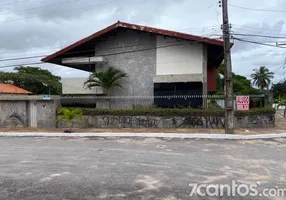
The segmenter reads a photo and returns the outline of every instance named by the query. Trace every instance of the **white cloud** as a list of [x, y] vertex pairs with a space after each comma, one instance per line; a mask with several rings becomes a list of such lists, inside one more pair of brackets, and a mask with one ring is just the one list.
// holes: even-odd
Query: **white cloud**
[[[135, 1], [131, 0], [106, 1], [100, 0], [52, 0], [48, 1], [42, 0], [32, 0], [21, 3], [17, 3], [6, 6], [0, 6], [0, 59], [11, 57], [19, 57], [29, 55], [34, 55], [49, 54], [97, 31], [119, 20], [124, 21], [174, 30], [206, 36], [217, 37], [221, 34], [220, 26], [221, 22], [221, 8], [218, 7], [218, 2], [211, 0], [198, 1], [182, 0], [175, 1], [171, 0], [149, 1], [139, 0]], [[234, 33], [245, 33], [269, 35], [281, 36], [286, 35], [286, 27], [285, 23], [286, 13], [263, 12], [247, 10], [231, 7], [229, 8], [230, 20]], [[252, 73], [252, 69], [264, 65], [274, 71], [283, 64], [286, 50], [277, 48], [261, 46], [253, 44], [244, 43], [236, 41], [233, 50], [233, 72], [248, 76]], [[286, 0], [281, 0], [266, 1], [257, 0], [247, 1], [231, 0], [230, 4], [260, 9], [281, 10], [286, 8]], [[87, 73], [60, 66], [46, 64], [40, 66], [52, 71], [54, 73], [63, 77], [87, 76]], [[252, 37], [240, 37], [246, 39], [261, 42], [269, 42], [273, 43], [283, 40]], [[4, 62], [0, 65], [28, 63], [38, 61], [39, 59]], [[280, 69], [277, 73], [275, 81], [279, 81], [284, 73], [285, 69]], [[35, 9], [31, 8], [45, 6], [46, 7]], [[1, 2], [2, 5], [9, 1]]]

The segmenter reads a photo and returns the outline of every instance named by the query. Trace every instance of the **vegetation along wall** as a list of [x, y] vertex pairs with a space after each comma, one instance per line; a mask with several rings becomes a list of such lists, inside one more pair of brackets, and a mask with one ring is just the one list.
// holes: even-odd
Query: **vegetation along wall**
[[[82, 120], [75, 120], [73, 124], [73, 128], [214, 128], [224, 128], [225, 123], [224, 120], [224, 112], [215, 110], [174, 109], [141, 109], [119, 110], [97, 109], [83, 109], [84, 115]], [[243, 112], [238, 110], [235, 114], [235, 128], [269, 128], [275, 126], [275, 110], [270, 108], [262, 108]], [[69, 127], [68, 123], [63, 121], [58, 123], [58, 127]]]

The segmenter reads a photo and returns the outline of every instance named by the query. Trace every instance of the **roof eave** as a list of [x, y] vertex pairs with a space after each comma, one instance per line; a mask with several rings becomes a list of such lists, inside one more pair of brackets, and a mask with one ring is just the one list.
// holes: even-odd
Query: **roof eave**
[[163, 35], [171, 37], [175, 37], [192, 41], [195, 41], [208, 44], [221, 46], [225, 45], [223, 41], [214, 39], [206, 38], [189, 34], [182, 33], [168, 30], [161, 29], [133, 24], [118, 21], [118, 22], [115, 23], [93, 34], [74, 43], [50, 55], [40, 60], [43, 62], [49, 62], [57, 64], [59, 64], [60, 63], [56, 62], [51, 61], [58, 56], [68, 51], [93, 39], [118, 27], [121, 27], [130, 29], [140, 31], [148, 32], [160, 35]]

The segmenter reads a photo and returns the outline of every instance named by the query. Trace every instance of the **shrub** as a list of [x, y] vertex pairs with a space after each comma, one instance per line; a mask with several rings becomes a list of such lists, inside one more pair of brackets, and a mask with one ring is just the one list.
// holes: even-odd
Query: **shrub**
[[[196, 115], [199, 116], [201, 115], [206, 116], [224, 116], [224, 111], [225, 110], [212, 107], [213, 108], [205, 109], [193, 109], [185, 108], [181, 109], [175, 108], [145, 108], [123, 109], [103, 109], [87, 108], [83, 108], [83, 114], [85, 115], [96, 116], [101, 115], [124, 116], [161, 116], [165, 117], [182, 116], [192, 116]], [[237, 116], [254, 115], [264, 115], [275, 114], [275, 109], [274, 109], [270, 107], [266, 107], [264, 108], [260, 108], [252, 109], [248, 111], [235, 111], [235, 115]]]

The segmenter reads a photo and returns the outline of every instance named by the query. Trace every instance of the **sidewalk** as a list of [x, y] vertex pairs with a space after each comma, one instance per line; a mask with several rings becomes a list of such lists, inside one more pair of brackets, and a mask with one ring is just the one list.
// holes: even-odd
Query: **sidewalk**
[[252, 135], [224, 134], [217, 134], [195, 133], [125, 133], [105, 132], [97, 133], [91, 132], [73, 133], [51, 132], [0, 132], [0, 137], [69, 137], [73, 138], [84, 137], [123, 137], [155, 138], [167, 138], [190, 139], [219, 139], [240, 140], [263, 139], [286, 138], [286, 133], [274, 134], [257, 134]]
[[[171, 128], [126, 128], [116, 129], [102, 128], [98, 128], [82, 129], [74, 128], [71, 130], [75, 133], [130, 133], [147, 133], [145, 134], [152, 133], [169, 133], [192, 134], [224, 134], [224, 130], [222, 129], [201, 129], [177, 128], [179, 129]], [[28, 132], [35, 133], [39, 132], [44, 133], [64, 133], [64, 131], [69, 129], [59, 128], [48, 129], [36, 128], [0, 128], [0, 132], [16, 132], [23, 133]], [[235, 130], [235, 134], [239, 135], [266, 134], [270, 134], [277, 133], [275, 134], [285, 133], [286, 129], [276, 128], [261, 128], [257, 129], [237, 129]]]
[[[72, 131], [74, 133], [91, 133], [89, 134], [96, 133], [147, 133], [145, 134], [152, 133], [161, 133], [194, 134], [224, 134], [224, 129], [198, 129], [180, 128], [174, 129], [176, 128], [123, 128], [117, 129], [101, 128], [97, 128], [83, 129], [73, 128]], [[286, 129], [280, 127], [276, 127], [274, 128], [268, 128], [246, 129], [236, 129], [235, 132], [236, 135], [242, 135], [271, 134], [275, 133], [278, 134], [285, 133]], [[59, 128], [48, 129], [36, 128], [0, 128], [0, 132], [5, 133], [11, 132], [28, 133], [26, 132], [35, 133], [39, 132], [44, 133], [64, 133], [64, 131], [69, 129]]]
[[101, 128], [93, 129], [95, 128], [85, 129], [72, 129], [73, 133], [64, 133], [64, 131], [68, 129], [58, 128], [51, 129], [31, 128], [0, 128], [0, 136], [18, 136], [25, 137], [23, 136], [37, 137], [39, 136], [46, 137], [50, 136], [55, 137], [90, 137], [94, 136], [107, 137], [160, 137], [183, 138], [196, 138], [229, 139], [250, 139], [269, 138], [286, 137], [286, 119], [276, 119], [276, 128], [268, 128], [246, 129], [236, 129], [234, 135], [225, 134], [223, 129], [194, 129], [182, 128], [178, 129], [170, 128], [129, 128], [113, 129]]

